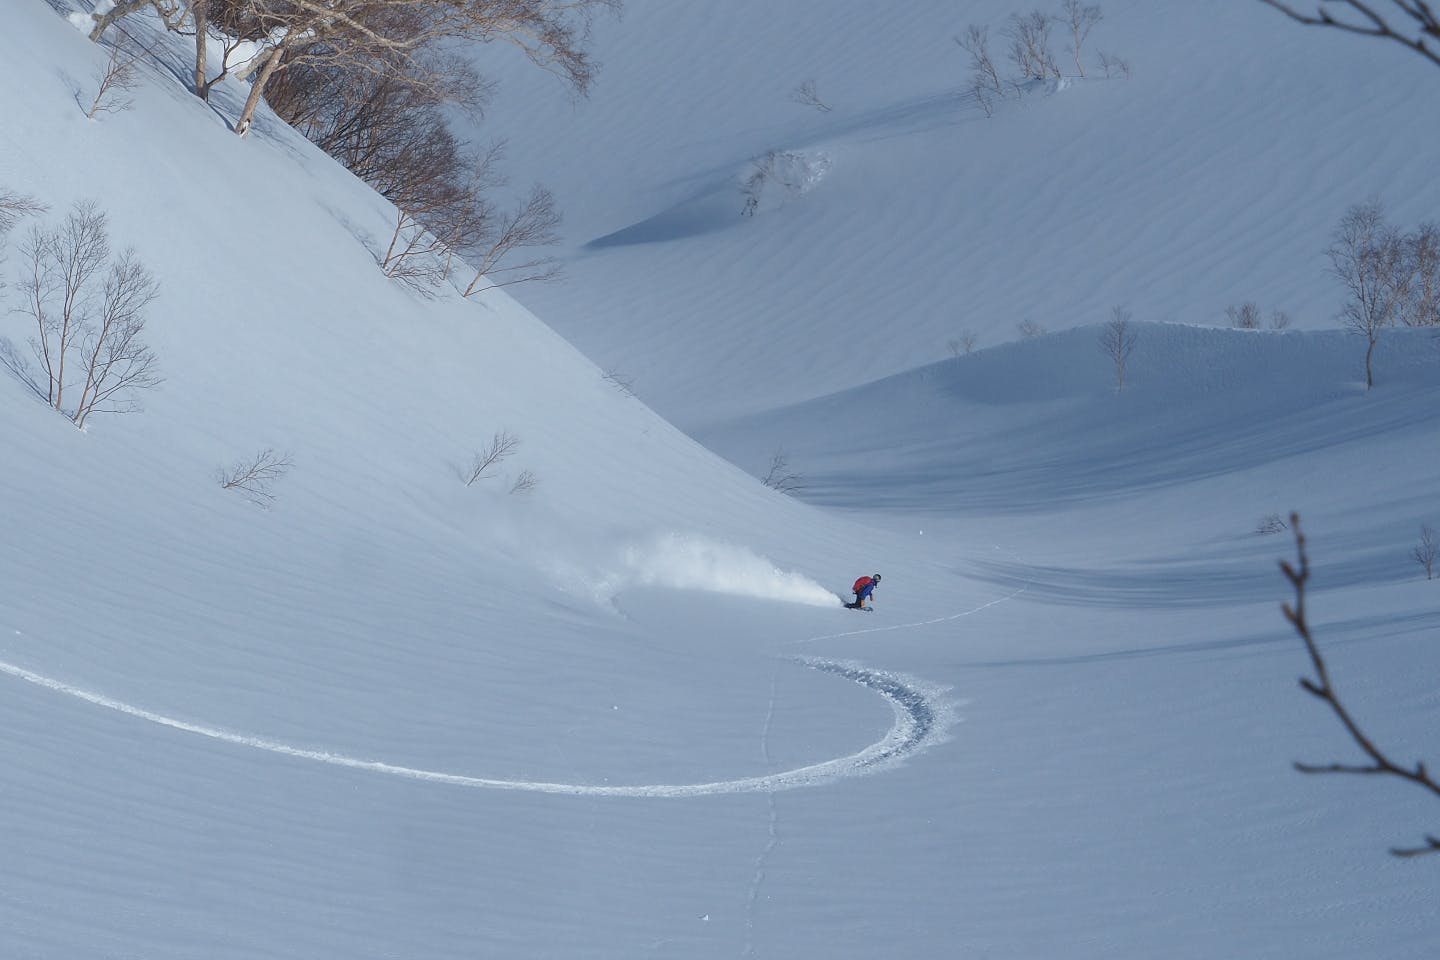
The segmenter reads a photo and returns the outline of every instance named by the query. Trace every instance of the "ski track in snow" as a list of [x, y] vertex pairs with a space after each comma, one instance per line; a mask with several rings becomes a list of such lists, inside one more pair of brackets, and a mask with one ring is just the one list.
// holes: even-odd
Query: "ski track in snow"
[[[765, 843], [755, 861], [753, 874], [746, 900], [744, 957], [755, 957], [755, 922], [760, 893], [765, 881], [768, 863], [779, 843], [778, 822], [778, 813], [774, 791], [766, 792], [767, 814], [767, 835]], [[768, 705], [761, 735], [760, 752], [767, 769], [773, 766], [769, 746], [769, 740], [774, 718], [777, 695], [779, 667], [778, 662], [771, 679]]]
[[[487, 789], [598, 797], [676, 798], [752, 792], [768, 793], [817, 785], [886, 768], [927, 745], [954, 720], [943, 690], [906, 675], [872, 669], [857, 662], [795, 656], [791, 661], [859, 683], [887, 699], [896, 717], [886, 736], [856, 753], [762, 776], [686, 784], [607, 785], [494, 779], [417, 768], [292, 745], [284, 742], [232, 732], [154, 712], [0, 660], [0, 671], [38, 686], [145, 721], [230, 744], [336, 766], [409, 779]], [[788, 645], [927, 626], [970, 616], [1023, 594], [1030, 585], [1029, 580], [1012, 592], [962, 612], [924, 621], [841, 632], [792, 641]], [[767, 844], [758, 859], [747, 906], [747, 936], [753, 929], [753, 915], [768, 858], [778, 843], [776, 809], [771, 798]], [[774, 677], [760, 748], [766, 765], [770, 765], [769, 736], [775, 708]]]
[[920, 749], [949, 723], [950, 714], [941, 689], [932, 688], [909, 676], [873, 670], [858, 663], [796, 657], [794, 662], [859, 683], [884, 697], [893, 707], [896, 720], [883, 738], [855, 753], [767, 775], [689, 784], [606, 785], [494, 779], [416, 768], [301, 747], [274, 740], [232, 732], [157, 713], [0, 660], [0, 671], [41, 687], [145, 721], [230, 744], [351, 769], [428, 782], [500, 790], [597, 797], [676, 798], [751, 792], [770, 792], [811, 786], [881, 769]]

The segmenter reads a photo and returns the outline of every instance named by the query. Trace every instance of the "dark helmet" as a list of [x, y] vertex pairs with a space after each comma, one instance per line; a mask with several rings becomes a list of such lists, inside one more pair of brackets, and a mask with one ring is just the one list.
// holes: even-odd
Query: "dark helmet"
[[881, 581], [882, 576], [878, 573], [872, 575], [872, 580], [877, 583]]

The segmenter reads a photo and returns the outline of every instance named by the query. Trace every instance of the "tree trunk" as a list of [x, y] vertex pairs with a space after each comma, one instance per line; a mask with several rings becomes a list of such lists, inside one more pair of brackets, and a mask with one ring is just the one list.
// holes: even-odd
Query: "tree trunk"
[[265, 86], [280, 66], [283, 58], [283, 47], [275, 47], [260, 72], [253, 82], [251, 91], [236, 125], [236, 133], [242, 137], [246, 135], [253, 121], [253, 117], [262, 97]]
[[90, 40], [97, 42], [112, 23], [150, 4], [152, 0], [123, 0], [107, 12], [101, 16], [92, 15], [95, 25], [90, 34]]
[[210, 86], [206, 81], [207, 67], [207, 47], [208, 21], [207, 0], [193, 0], [192, 11], [196, 35], [195, 70], [195, 92], [199, 98], [208, 102]]
[[1367, 391], [1373, 387], [1372, 358], [1377, 342], [1377, 338], [1372, 336], [1369, 340], [1365, 360]]

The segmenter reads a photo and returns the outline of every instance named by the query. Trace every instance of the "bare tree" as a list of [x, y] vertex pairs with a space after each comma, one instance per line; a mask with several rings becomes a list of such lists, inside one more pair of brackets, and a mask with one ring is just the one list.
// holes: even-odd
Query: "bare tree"
[[1086, 76], [1082, 60], [1082, 52], [1084, 44], [1089, 34], [1102, 18], [1102, 13], [1099, 5], [1088, 5], [1079, 0], [1063, 0], [1063, 20], [1070, 32], [1072, 49], [1077, 70], [1082, 78]]
[[1409, 280], [1403, 238], [1386, 221], [1382, 205], [1377, 199], [1350, 208], [1338, 226], [1327, 254], [1331, 264], [1331, 273], [1340, 280], [1348, 295], [1341, 314], [1342, 322], [1348, 329], [1367, 340], [1365, 364], [1367, 390], [1373, 386], [1373, 355], [1383, 330], [1397, 322], [1409, 293]]
[[1272, 312], [1270, 322], [1270, 329], [1278, 331], [1285, 330], [1289, 328], [1291, 324], [1291, 318], [1286, 312], [1277, 309]]
[[246, 134], [267, 84], [280, 71], [304, 61], [331, 61], [368, 71], [373, 64], [405, 59], [423, 71], [422, 53], [455, 41], [486, 42], [499, 38], [517, 45], [531, 61], [562, 76], [580, 94], [588, 90], [597, 69], [585, 48], [593, 12], [600, 7], [618, 8], [618, 0], [245, 0], [268, 29], [268, 48], [258, 59], [251, 92], [236, 124], [237, 133]]
[[133, 107], [133, 100], [124, 94], [138, 85], [139, 79], [137, 68], [139, 61], [151, 51], [147, 49], [136, 49], [132, 43], [122, 39], [112, 44], [105, 65], [97, 70], [94, 76], [96, 81], [96, 93], [86, 115], [90, 119], [95, 119], [98, 114], [104, 112], [121, 112]]
[[1404, 323], [1413, 326], [1440, 326], [1440, 229], [1433, 221], [1422, 224], [1414, 233], [1406, 235], [1404, 239], [1409, 270], [1411, 274], [1410, 301], [1406, 305]]
[[[203, 96], [215, 80], [205, 78], [206, 35], [213, 26], [227, 37], [258, 43], [259, 51], [236, 75], [251, 80], [251, 91], [235, 125], [237, 134], [247, 133], [269, 84], [281, 73], [302, 64], [332, 64], [356, 76], [369, 72], [392, 70], [400, 61], [411, 65], [418, 77], [426, 75], [426, 55], [458, 42], [486, 43], [501, 39], [518, 47], [532, 62], [562, 77], [578, 94], [586, 93], [598, 69], [586, 48], [594, 15], [603, 9], [619, 10], [621, 0], [191, 0], [190, 11], [196, 22], [196, 92]], [[147, 5], [160, 6], [164, 0], [127, 0], [97, 19], [92, 36], [98, 37], [110, 23]]]
[[965, 33], [954, 38], [955, 43], [969, 55], [970, 61], [972, 85], [975, 90], [993, 91], [996, 96], [1004, 96], [1004, 86], [989, 49], [988, 27], [976, 25], [969, 25]]
[[1116, 76], [1126, 79], [1131, 77], [1131, 68], [1129, 62], [1115, 55], [1100, 50], [1097, 55], [1106, 79], [1110, 79]]
[[1420, 542], [1412, 551], [1412, 558], [1425, 570], [1427, 580], [1433, 579], [1436, 558], [1440, 555], [1440, 537], [1437, 537], [1436, 531], [1427, 525], [1422, 525], [1420, 533]]
[[802, 475], [790, 469], [787, 456], [783, 450], [777, 450], [773, 455], [767, 475], [761, 481], [763, 485], [784, 494], [792, 494], [802, 489], [804, 485]]
[[512, 257], [520, 251], [559, 243], [558, 227], [561, 219], [550, 190], [537, 185], [506, 215], [485, 218], [479, 241], [471, 245], [456, 245], [462, 249], [474, 250], [479, 260], [472, 264], [473, 276], [461, 295], [467, 298], [500, 287], [526, 282], [552, 282], [563, 278], [563, 268], [553, 256], [530, 256], [516, 263]]
[[1284, 0], [1259, 0], [1303, 24], [1323, 26], [1361, 35], [1386, 39], [1397, 42], [1440, 66], [1440, 10], [1429, 0], [1393, 0], [1387, 5], [1378, 0], [1318, 0], [1314, 14], [1304, 13], [1298, 4]]
[[1226, 315], [1234, 329], [1259, 329], [1261, 325], [1261, 310], [1255, 302], [1246, 302], [1239, 306], [1230, 305], [1226, 309]]
[[823, 113], [832, 112], [832, 107], [821, 99], [817, 92], [815, 81], [811, 79], [806, 79], [789, 95], [792, 101], [802, 105], [811, 107]]
[[1102, 352], [1111, 359], [1115, 369], [1117, 393], [1124, 389], [1126, 368], [1138, 336], [1130, 327], [1132, 316], [1130, 312], [1121, 306], [1115, 306], [1112, 311], [1112, 317], [1102, 329], [1099, 344]]
[[97, 412], [129, 412], [139, 407], [134, 393], [160, 384], [155, 356], [141, 338], [145, 324], [144, 310], [157, 296], [158, 284], [130, 249], [112, 258], [106, 216], [91, 202], [80, 202], [58, 228], [35, 227], [20, 248], [27, 265], [21, 282], [26, 301], [22, 309], [36, 323], [30, 345], [37, 372], [13, 350], [5, 350], [0, 360], [41, 399], [83, 429], [90, 415]]
[[236, 462], [229, 469], [220, 471], [217, 478], [222, 489], [240, 491], [252, 502], [263, 507], [268, 505], [276, 498], [270, 489], [272, 484], [284, 476], [294, 466], [290, 456], [268, 448], [248, 458]]
[[946, 342], [952, 356], [957, 357], [970, 354], [978, 343], [978, 337], [976, 333], [970, 330], [965, 330], [957, 337]]
[[97, 412], [131, 412], [140, 408], [134, 392], [155, 387], [161, 382], [154, 353], [141, 339], [145, 325], [144, 310], [158, 295], [158, 284], [132, 251], [126, 249], [111, 266], [103, 283], [100, 312], [95, 325], [84, 333], [80, 354], [84, 375], [81, 394], [72, 418], [77, 427], [84, 428], [90, 415]]
[[[242, 74], [250, 62], [248, 58], [232, 64], [232, 59], [244, 46], [263, 43], [267, 38], [267, 28], [274, 28], [263, 16], [258, 16], [246, 0], [189, 0], [195, 40], [193, 89], [199, 98], [208, 101], [211, 90], [220, 82], [231, 75], [232, 66], [238, 66]], [[212, 40], [219, 42], [221, 48], [220, 71], [212, 77], [208, 69], [208, 51]]]
[[539, 479], [531, 470], [526, 469], [521, 471], [508, 491], [511, 495], [532, 493], [539, 483]]
[[448, 273], [443, 256], [448, 249], [444, 241], [431, 232], [412, 214], [397, 206], [395, 210], [394, 230], [388, 246], [379, 264], [386, 277], [400, 282], [429, 297]]
[[1054, 15], [1039, 10], [1024, 15], [1012, 13], [1005, 31], [1005, 36], [1010, 42], [1008, 55], [1022, 78], [1043, 80], [1060, 77], [1060, 72], [1050, 48], [1050, 37], [1055, 21]]
[[[1368, 760], [1365, 764], [1295, 764], [1296, 769], [1306, 774], [1326, 774], [1330, 773], [1392, 776], [1413, 784], [1440, 798], [1440, 783], [1432, 777], [1423, 761], [1409, 767], [1398, 765], [1363, 731], [1333, 686], [1327, 664], [1320, 651], [1307, 620], [1305, 601], [1310, 574], [1305, 538], [1300, 528], [1298, 514], [1292, 513], [1289, 520], [1297, 542], [1297, 564], [1281, 561], [1282, 572], [1294, 590], [1296, 600], [1282, 605], [1283, 614], [1303, 642], [1314, 670], [1314, 679], [1301, 678], [1300, 687], [1327, 705]], [[1440, 837], [1427, 834], [1423, 847], [1391, 848], [1392, 856], [1405, 857], [1440, 852]]]
[[1023, 339], [1034, 339], [1043, 336], [1046, 332], [1043, 326], [1033, 320], [1027, 319], [1018, 324], [1018, 331]]
[[473, 485], [477, 480], [490, 478], [489, 471], [518, 450], [520, 443], [519, 438], [504, 430], [496, 432], [488, 445], [473, 456], [469, 469], [465, 476], [465, 482], [467, 486]]

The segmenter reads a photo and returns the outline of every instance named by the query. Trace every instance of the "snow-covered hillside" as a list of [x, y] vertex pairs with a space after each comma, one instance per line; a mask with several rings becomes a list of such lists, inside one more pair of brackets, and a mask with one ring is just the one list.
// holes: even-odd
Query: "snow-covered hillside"
[[[556, 189], [567, 215], [569, 285], [516, 287], [516, 295], [603, 367], [627, 374], [641, 397], [684, 426], [800, 400], [943, 359], [967, 330], [982, 348], [1015, 339], [1023, 321], [1050, 331], [1100, 323], [1121, 303], [1141, 321], [1224, 324], [1226, 306], [1249, 301], [1287, 312], [1300, 328], [1331, 327], [1337, 307], [1322, 251], [1345, 208], [1375, 195], [1408, 227], [1440, 207], [1434, 161], [1434, 66], [1335, 32], [1300, 29], [1254, 0], [1200, 4], [1109, 0], [1084, 47], [1088, 79], [1000, 101], [989, 119], [968, 94], [970, 68], [954, 39], [970, 24], [989, 26], [993, 54], [1004, 70], [1002, 29], [1009, 13], [1045, 6], [994, 0], [918, 0], [885, 17], [859, 2], [742, 0], [710, 14], [664, 0], [631, 0], [623, 21], [600, 23], [598, 54], [606, 69], [591, 99], [575, 107], [557, 81], [504, 58], [485, 58], [502, 91], [477, 137], [506, 135], [517, 188], [537, 179]], [[773, 184], [757, 217], [743, 217], [742, 183], [767, 151], [790, 152], [825, 165], [823, 178], [795, 196]], [[1096, 61], [1103, 51], [1129, 62], [1131, 77], [1107, 79]], [[822, 113], [791, 98], [808, 79], [831, 111]]]
[[[374, 264], [391, 216], [384, 202], [266, 113], [243, 141], [228, 130], [247, 88], [227, 81], [203, 104], [185, 89], [183, 40], [159, 45], [128, 110], [87, 120], [82, 105], [105, 54], [43, 0], [12, 0], [0, 31], [0, 187], [49, 204], [10, 236], [0, 334], [23, 351], [34, 322], [18, 311], [24, 234], [92, 198], [161, 282], [145, 331], [165, 379], [130, 416], [97, 415], [81, 433], [10, 375], [0, 376], [0, 768], [0, 954], [26, 958], [676, 957], [1430, 957], [1437, 933], [1433, 864], [1385, 855], [1435, 829], [1434, 800], [1396, 783], [1300, 777], [1291, 761], [1351, 759], [1343, 730], [1294, 684], [1307, 660], [1278, 612], [1292, 539], [1255, 532], [1262, 519], [1301, 510], [1315, 563], [1309, 614], [1349, 704], [1400, 759], [1433, 758], [1439, 727], [1435, 590], [1409, 556], [1421, 524], [1434, 524], [1436, 343], [1422, 332], [1387, 332], [1368, 393], [1359, 341], [1340, 332], [1321, 252], [1344, 208], [1377, 192], [1404, 225], [1435, 216], [1433, 72], [1379, 47], [1290, 26], [1258, 4], [1108, 4], [1091, 44], [1130, 59], [1134, 75], [1004, 102], [988, 120], [959, 95], [966, 67], [950, 35], [1013, 9], [999, 2], [920, 2], [885, 20], [857, 0], [704, 6], [636, 0], [595, 34], [604, 73], [592, 99], [571, 104], [553, 79], [486, 50], [501, 89], [484, 131], [508, 137], [511, 175], [554, 185], [567, 212], [569, 282], [465, 299], [388, 284]], [[807, 190], [739, 216], [751, 157], [789, 150]], [[215, 479], [228, 465], [268, 448], [293, 462], [263, 509]], [[1097, 345], [1098, 325], [1121, 302], [1141, 321], [1124, 391]], [[1221, 329], [1223, 307], [1249, 299], [1293, 315], [1290, 332]], [[833, 594], [877, 569], [885, 575], [872, 615], [843, 610]], [[500, 432], [520, 439], [515, 453], [468, 487], [466, 467]], [[755, 481], [780, 450], [803, 488], [786, 497]], [[825, 114], [787, 98], [807, 78], [834, 109]], [[968, 329], [981, 349], [952, 358], [945, 342]], [[1020, 340], [1021, 319], [1053, 332]]]

